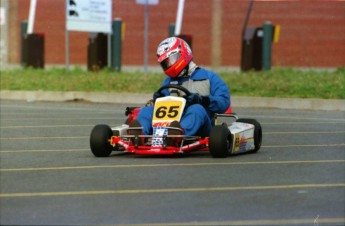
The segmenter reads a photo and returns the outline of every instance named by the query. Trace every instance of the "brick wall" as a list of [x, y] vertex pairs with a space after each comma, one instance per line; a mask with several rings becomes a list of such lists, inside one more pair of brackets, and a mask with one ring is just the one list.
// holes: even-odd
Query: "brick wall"
[[[306, 1], [255, 1], [249, 22], [249, 26], [261, 26], [266, 21], [281, 25], [280, 41], [273, 45], [272, 66], [334, 67], [345, 66], [345, 1], [305, 0]], [[34, 32], [45, 32], [45, 60], [46, 64], [64, 64], [65, 60], [65, 0], [39, 0], [37, 3], [36, 20]], [[185, 5], [182, 29], [182, 33], [193, 35], [193, 49], [195, 61], [202, 65], [211, 65], [212, 9], [212, 0], [186, 0]], [[113, 0], [113, 18], [120, 17], [126, 25], [126, 31], [123, 46], [123, 56], [122, 61], [124, 65], [142, 65], [144, 60], [144, 6], [135, 4], [135, 0]], [[249, 1], [241, 0], [222, 0], [222, 34], [221, 57], [220, 61], [222, 66], [239, 66], [241, 50], [241, 32]], [[149, 6], [149, 65], [156, 65], [155, 51], [158, 43], [168, 35], [168, 25], [175, 22], [178, 0], [160, 0], [158, 6]], [[87, 56], [88, 33], [78, 32], [70, 32], [70, 64], [86, 64]], [[17, 0], [18, 4], [18, 19], [17, 26], [20, 27], [20, 22], [28, 18], [30, 0]], [[19, 47], [13, 51], [21, 52]], [[15, 31], [20, 32], [16, 27]]]

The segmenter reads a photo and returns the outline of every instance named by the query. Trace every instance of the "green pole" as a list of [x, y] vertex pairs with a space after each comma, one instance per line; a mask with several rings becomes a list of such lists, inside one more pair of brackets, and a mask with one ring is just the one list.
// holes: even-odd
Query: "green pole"
[[262, 66], [263, 70], [270, 70], [271, 68], [271, 64], [272, 46], [272, 37], [273, 27], [271, 23], [272, 22], [265, 22], [263, 26], [263, 34], [262, 51]]
[[112, 21], [112, 27], [111, 46], [111, 68], [115, 71], [121, 71], [122, 57], [122, 21], [120, 18], [116, 18], [116, 19]]
[[24, 66], [25, 66], [26, 63], [24, 57], [25, 52], [24, 51], [24, 43], [25, 37], [27, 33], [28, 21], [25, 20], [21, 22], [21, 65]]
[[175, 25], [176, 24], [173, 23], [169, 24], [168, 31], [169, 38], [170, 37], [176, 36], [175, 35]]

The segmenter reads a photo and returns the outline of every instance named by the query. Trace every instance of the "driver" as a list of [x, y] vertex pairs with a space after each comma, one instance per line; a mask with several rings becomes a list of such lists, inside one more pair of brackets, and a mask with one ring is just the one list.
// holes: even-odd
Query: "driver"
[[[226, 83], [214, 72], [199, 67], [192, 61], [193, 57], [192, 52], [188, 44], [182, 39], [175, 37], [171, 37], [162, 41], [158, 46], [157, 53], [158, 61], [167, 77], [163, 82], [161, 86], [169, 84], [179, 85], [184, 87], [190, 91], [191, 95], [187, 97], [187, 106], [181, 118], [180, 122], [175, 121], [171, 123], [170, 127], [178, 127], [183, 129], [185, 135], [190, 136], [198, 135], [204, 137], [209, 136], [212, 124], [212, 120], [214, 113], [224, 113], [230, 105], [230, 94]], [[136, 119], [131, 123], [130, 127], [143, 127], [143, 133], [147, 135], [152, 134], [152, 128], [153, 106], [146, 106], [141, 109]], [[161, 91], [166, 95], [173, 95], [174, 90], [166, 90]], [[153, 101], [162, 95], [158, 93], [153, 93]], [[177, 94], [180, 92], [175, 90]]]

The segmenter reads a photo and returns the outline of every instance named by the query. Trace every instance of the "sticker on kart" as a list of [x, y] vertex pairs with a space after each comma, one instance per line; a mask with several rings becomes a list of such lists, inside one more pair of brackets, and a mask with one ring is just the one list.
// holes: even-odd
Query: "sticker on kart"
[[255, 148], [254, 141], [254, 133], [253, 129], [251, 129], [241, 132], [235, 134], [234, 145], [232, 153], [235, 154], [246, 152]]

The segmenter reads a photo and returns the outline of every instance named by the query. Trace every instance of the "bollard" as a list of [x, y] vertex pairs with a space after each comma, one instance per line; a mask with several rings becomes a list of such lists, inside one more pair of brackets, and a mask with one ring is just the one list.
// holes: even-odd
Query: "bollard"
[[270, 70], [271, 68], [272, 43], [273, 31], [273, 27], [271, 23], [272, 22], [265, 22], [263, 26], [263, 31], [262, 50], [262, 66], [263, 70]]
[[170, 37], [174, 37], [175, 35], [175, 25], [176, 24], [172, 23], [170, 25], [169, 23], [168, 30], [168, 36]]
[[24, 66], [25, 66], [24, 53], [24, 41], [27, 34], [28, 21], [25, 20], [21, 22], [21, 65]]
[[112, 21], [112, 26], [111, 45], [111, 68], [115, 71], [121, 71], [122, 57], [122, 22], [121, 18], [116, 18], [116, 19]]

